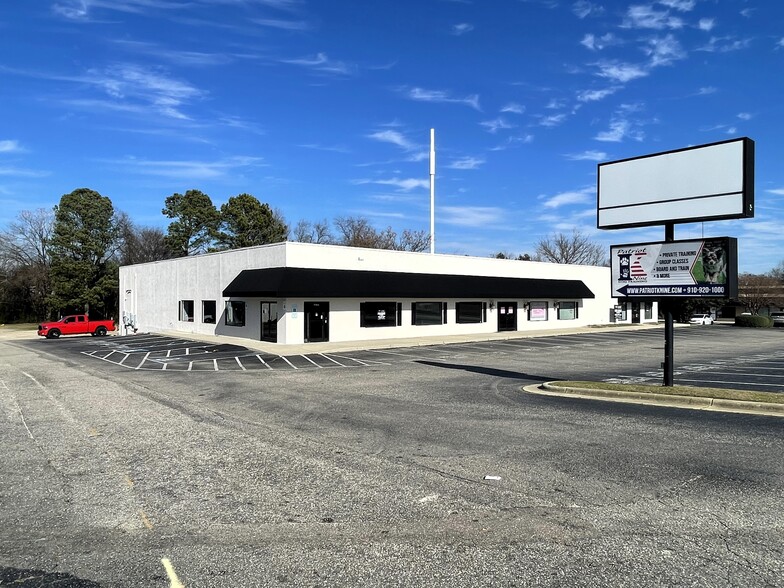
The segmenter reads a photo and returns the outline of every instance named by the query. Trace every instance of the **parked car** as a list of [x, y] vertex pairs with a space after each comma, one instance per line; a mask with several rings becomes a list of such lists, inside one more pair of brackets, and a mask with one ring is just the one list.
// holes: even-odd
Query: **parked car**
[[772, 326], [777, 327], [784, 327], [784, 312], [771, 312], [770, 317], [772, 321]]
[[696, 314], [692, 315], [689, 321], [690, 324], [709, 325], [713, 324], [714, 320], [710, 314], [704, 313]]
[[62, 335], [83, 334], [89, 333], [94, 336], [104, 336], [110, 331], [115, 331], [115, 326], [113, 320], [90, 320], [87, 315], [71, 315], [61, 318], [59, 321], [42, 323], [38, 325], [37, 335], [51, 339], [58, 338]]

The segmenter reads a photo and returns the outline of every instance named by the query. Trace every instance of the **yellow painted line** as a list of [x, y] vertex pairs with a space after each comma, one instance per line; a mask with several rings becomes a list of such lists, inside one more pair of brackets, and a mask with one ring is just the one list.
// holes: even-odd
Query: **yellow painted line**
[[172, 565], [168, 558], [163, 558], [161, 561], [165, 569], [170, 581], [170, 588], [185, 588], [185, 586], [180, 582]]
[[148, 530], [153, 530], [153, 526], [146, 514], [143, 510], [140, 510], [140, 516], [142, 520], [143, 523]]

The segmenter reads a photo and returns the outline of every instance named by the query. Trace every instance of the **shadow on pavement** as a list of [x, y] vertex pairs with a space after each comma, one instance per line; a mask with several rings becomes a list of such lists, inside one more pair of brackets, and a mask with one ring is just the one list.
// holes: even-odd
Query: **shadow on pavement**
[[459, 370], [502, 378], [544, 382], [553, 380], [558, 378], [533, 375], [522, 372], [479, 366], [467, 365], [433, 361], [421, 360], [417, 360], [413, 363], [417, 363], [434, 367]]

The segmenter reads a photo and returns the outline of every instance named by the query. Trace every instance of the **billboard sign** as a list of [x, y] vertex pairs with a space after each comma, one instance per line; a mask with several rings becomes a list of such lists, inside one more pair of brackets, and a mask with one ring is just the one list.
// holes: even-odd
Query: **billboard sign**
[[737, 239], [730, 237], [718, 237], [708, 239], [621, 245], [614, 245], [610, 247], [612, 291], [612, 297], [653, 298], [681, 297], [696, 298], [737, 298]]
[[599, 229], [613, 229], [664, 224], [754, 217], [754, 143], [749, 137], [726, 141], [599, 164], [597, 195], [597, 225]]

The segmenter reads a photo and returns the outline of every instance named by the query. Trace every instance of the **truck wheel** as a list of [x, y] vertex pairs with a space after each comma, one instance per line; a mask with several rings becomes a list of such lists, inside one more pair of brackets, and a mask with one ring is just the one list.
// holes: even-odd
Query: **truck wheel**
[[101, 337], [101, 336], [105, 336], [107, 334], [107, 330], [106, 327], [100, 326], [95, 330], [95, 335]]
[[58, 329], [53, 329], [52, 331], [51, 329], [47, 335], [47, 338], [54, 339], [56, 339], [60, 337], [61, 333]]

